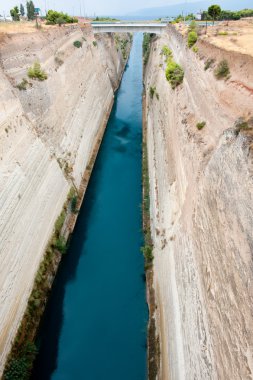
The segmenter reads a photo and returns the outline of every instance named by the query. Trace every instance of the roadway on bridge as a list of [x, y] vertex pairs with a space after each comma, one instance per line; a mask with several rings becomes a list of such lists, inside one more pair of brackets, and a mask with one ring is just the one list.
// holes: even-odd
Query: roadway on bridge
[[132, 22], [124, 23], [126, 22], [108, 23], [96, 23], [96, 22], [91, 24], [95, 33], [121, 32], [143, 32], [160, 34], [166, 28], [167, 24], [165, 23], [142, 23]]

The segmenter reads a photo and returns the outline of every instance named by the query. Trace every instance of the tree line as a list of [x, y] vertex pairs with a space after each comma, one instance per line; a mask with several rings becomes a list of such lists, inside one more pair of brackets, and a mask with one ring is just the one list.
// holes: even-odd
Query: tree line
[[[58, 12], [53, 10], [49, 10], [46, 15], [47, 16], [42, 18], [46, 19], [46, 22], [47, 25], [54, 25], [56, 24], [61, 25], [67, 23], [77, 23], [78, 19], [70, 16], [66, 13]], [[10, 12], [13, 21], [20, 21], [20, 17], [25, 15], [25, 9], [22, 3], [20, 6], [16, 6], [11, 9]], [[36, 18], [35, 12], [35, 9], [33, 1], [27, 1], [26, 4], [26, 11], [28, 21], [33, 20]]]
[[[24, 17], [25, 15], [25, 8], [23, 4], [21, 2], [20, 6], [16, 6], [14, 7], [10, 10], [10, 14], [14, 22], [15, 21], [20, 21], [20, 16]], [[26, 4], [26, 9], [27, 19], [30, 20], [34, 20], [35, 16], [35, 9], [33, 1], [27, 1]]]
[[[220, 6], [218, 5], [211, 5], [208, 9], [207, 11], [203, 11], [201, 14], [201, 20], [204, 21], [213, 21], [218, 20], [216, 21], [231, 20], [238, 20], [245, 17], [253, 17], [253, 9], [245, 9], [238, 11], [236, 11], [222, 10]], [[196, 19], [196, 15], [192, 14], [194, 13], [190, 13], [184, 17], [183, 15], [179, 15], [175, 18], [174, 22], [180, 22], [184, 20], [187, 21]]]
[[[216, 20], [222, 21], [223, 20], [238, 20], [242, 18], [248, 17], [252, 17], [253, 15], [253, 9], [244, 9], [239, 11], [235, 11], [223, 10], [217, 5], [214, 5], [210, 7], [209, 6], [208, 11], [204, 11], [202, 14], [202, 20], [213, 20], [213, 15], [212, 11], [214, 10], [214, 15]], [[211, 14], [209, 11], [211, 7]]]

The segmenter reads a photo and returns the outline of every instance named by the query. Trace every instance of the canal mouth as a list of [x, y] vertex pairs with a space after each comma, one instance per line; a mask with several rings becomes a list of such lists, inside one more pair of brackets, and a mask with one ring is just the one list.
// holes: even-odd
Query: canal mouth
[[144, 265], [143, 256], [140, 252], [143, 245], [142, 222], [140, 207], [142, 200], [142, 81], [143, 76], [142, 57], [142, 45], [143, 35], [138, 33], [134, 36], [132, 49], [127, 66], [120, 85], [100, 149], [85, 196], [67, 254], [62, 259], [38, 336], [39, 353], [35, 363], [32, 379], [81, 379], [85, 375], [85, 379], [143, 379], [147, 378], [146, 353], [146, 329], [148, 318], [148, 312], [145, 298]]

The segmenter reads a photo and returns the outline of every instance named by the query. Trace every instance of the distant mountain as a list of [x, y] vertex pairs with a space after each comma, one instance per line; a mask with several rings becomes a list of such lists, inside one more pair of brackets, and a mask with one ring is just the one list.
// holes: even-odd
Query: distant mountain
[[201, 10], [207, 10], [208, 7], [213, 4], [219, 4], [223, 10], [238, 10], [246, 8], [253, 8], [253, 4], [252, 0], [239, 0], [241, 1], [235, 0], [204, 0], [201, 1], [190, 3], [187, 2], [179, 4], [175, 4], [166, 6], [150, 8], [146, 8], [127, 14], [128, 18], [132, 16], [135, 17], [143, 17], [154, 18], [170, 16], [176, 16], [182, 13], [182, 12], [187, 13], [195, 13]]

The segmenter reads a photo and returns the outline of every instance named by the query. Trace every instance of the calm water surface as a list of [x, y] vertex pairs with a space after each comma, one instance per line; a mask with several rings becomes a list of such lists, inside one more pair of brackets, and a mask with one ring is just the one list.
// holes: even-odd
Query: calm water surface
[[144, 380], [146, 376], [146, 339], [147, 307], [145, 301], [144, 264], [140, 248], [142, 244], [141, 219], [141, 156], [142, 112], [142, 34], [135, 34], [131, 55], [119, 90], [116, 97], [114, 106], [81, 210], [68, 253], [62, 260], [49, 302], [39, 336], [40, 350], [32, 379], [37, 380]]

